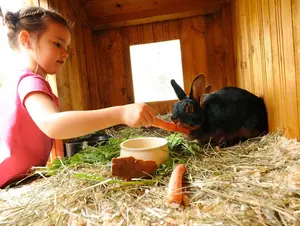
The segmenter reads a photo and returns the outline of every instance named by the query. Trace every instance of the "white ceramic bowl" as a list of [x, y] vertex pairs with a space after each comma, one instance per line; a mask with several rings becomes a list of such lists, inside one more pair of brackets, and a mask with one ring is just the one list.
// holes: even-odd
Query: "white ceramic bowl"
[[136, 138], [130, 139], [125, 141], [120, 144], [121, 149], [120, 153], [120, 157], [127, 157], [131, 156], [137, 159], [146, 160], [154, 160], [158, 166], [164, 162], [168, 156], [169, 151], [168, 148], [168, 143], [166, 139], [157, 137], [144, 137], [142, 138]]

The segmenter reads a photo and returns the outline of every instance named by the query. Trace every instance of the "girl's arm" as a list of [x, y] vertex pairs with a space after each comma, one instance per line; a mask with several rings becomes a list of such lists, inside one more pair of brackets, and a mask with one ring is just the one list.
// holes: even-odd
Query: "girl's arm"
[[155, 119], [155, 112], [147, 105], [143, 103], [123, 105], [96, 110], [78, 111], [72, 111], [60, 112], [51, 98], [45, 94], [38, 91], [27, 96], [24, 103], [26, 108], [33, 120], [42, 131], [48, 136], [55, 139], [65, 139], [82, 136], [95, 131], [119, 124], [124, 124], [132, 127], [147, 126], [151, 126]]

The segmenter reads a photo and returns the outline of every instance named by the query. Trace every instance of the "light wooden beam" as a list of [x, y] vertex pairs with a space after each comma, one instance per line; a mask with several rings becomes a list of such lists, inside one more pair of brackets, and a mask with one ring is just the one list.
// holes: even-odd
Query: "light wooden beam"
[[82, 2], [81, 4], [89, 14], [87, 14], [93, 30], [100, 30], [133, 25], [143, 24], [166, 20], [177, 19], [199, 15], [203, 15], [219, 11], [224, 4], [228, 4], [230, 0], [174, 0], [171, 1], [167, 0], [159, 0], [155, 1], [151, 0], [135, 1], [131, 2], [123, 0], [119, 0], [118, 4], [113, 1], [106, 1], [95, 0]]
[[97, 31], [115, 28], [122, 27], [132, 26], [134, 25], [145, 24], [162, 21], [177, 19], [180, 19], [190, 17], [207, 14], [219, 11], [221, 11], [221, 8], [213, 8], [209, 10], [208, 9], [204, 10], [203, 9], [190, 11], [182, 12], [171, 14], [167, 14], [163, 15], [153, 16], [142, 18], [128, 20], [113, 22], [105, 23], [98, 23], [94, 25], [92, 23], [92, 29], [93, 31]]

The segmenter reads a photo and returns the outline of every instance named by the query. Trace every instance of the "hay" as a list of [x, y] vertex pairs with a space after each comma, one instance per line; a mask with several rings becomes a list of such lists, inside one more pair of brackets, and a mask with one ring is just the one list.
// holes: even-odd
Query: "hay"
[[[131, 129], [124, 127], [120, 127], [104, 131], [118, 139], [139, 136], [157, 136], [168, 137], [171, 149], [170, 158], [156, 173], [152, 179], [127, 182], [111, 177], [109, 161], [101, 162], [70, 164], [66, 161], [60, 168], [56, 168], [53, 176], [45, 176], [31, 183], [0, 191], [0, 225], [66, 225], [71, 222], [75, 225], [299, 225], [300, 219], [300, 143], [295, 140], [289, 140], [277, 134], [270, 134], [261, 138], [253, 139], [232, 147], [220, 150], [209, 145], [202, 147], [175, 134], [167, 133], [157, 129]], [[172, 169], [179, 161], [187, 164], [188, 171], [185, 177], [185, 189], [190, 199], [190, 205], [175, 208], [166, 204], [167, 184]], [[49, 173], [48, 168], [39, 168], [37, 172]]]

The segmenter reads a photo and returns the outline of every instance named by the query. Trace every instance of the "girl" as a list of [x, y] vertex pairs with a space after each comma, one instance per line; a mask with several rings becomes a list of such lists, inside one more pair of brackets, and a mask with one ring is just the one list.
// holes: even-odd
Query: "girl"
[[1, 116], [0, 121], [0, 188], [12, 182], [23, 178], [32, 166], [45, 166], [51, 150], [53, 139], [64, 139], [76, 137], [119, 124], [124, 124], [132, 127], [151, 126], [155, 119], [155, 112], [148, 105], [141, 103], [118, 106], [97, 110], [59, 112], [58, 100], [51, 90], [50, 86], [45, 79], [47, 74], [54, 74], [62, 68], [68, 57], [67, 49], [71, 41], [70, 28], [67, 21], [58, 13], [38, 7], [28, 7], [15, 13], [7, 12], [4, 19], [6, 25], [8, 29], [8, 38], [10, 47], [22, 55], [27, 61], [24, 68], [15, 79], [6, 84], [1, 88], [0, 101]]

